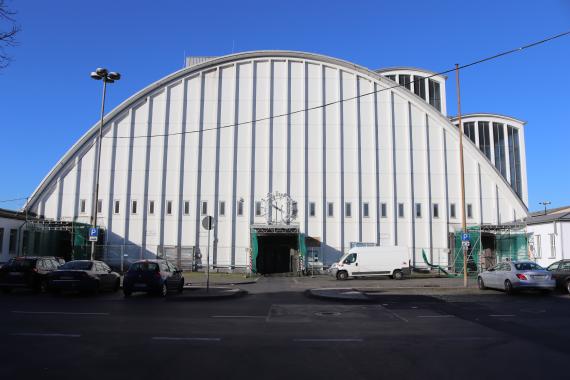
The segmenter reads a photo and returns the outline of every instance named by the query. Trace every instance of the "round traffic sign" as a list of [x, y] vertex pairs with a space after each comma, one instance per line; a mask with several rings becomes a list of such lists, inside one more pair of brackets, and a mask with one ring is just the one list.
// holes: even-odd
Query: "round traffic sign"
[[214, 228], [215, 224], [214, 218], [211, 216], [207, 216], [202, 219], [202, 224], [203, 228], [207, 230], [211, 230]]

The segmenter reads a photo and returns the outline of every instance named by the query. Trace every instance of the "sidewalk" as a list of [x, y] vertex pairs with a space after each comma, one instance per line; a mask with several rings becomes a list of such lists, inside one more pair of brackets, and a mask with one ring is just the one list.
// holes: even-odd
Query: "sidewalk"
[[[241, 273], [232, 273], [210, 272], [210, 285], [236, 285], [253, 284], [257, 282], [260, 276], [252, 275], [248, 275]], [[205, 285], [207, 281], [207, 276], [206, 272], [182, 272], [187, 285]]]

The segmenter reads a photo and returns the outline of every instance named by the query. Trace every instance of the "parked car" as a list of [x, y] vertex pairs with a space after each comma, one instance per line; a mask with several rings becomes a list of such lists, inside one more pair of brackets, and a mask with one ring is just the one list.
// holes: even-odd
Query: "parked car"
[[143, 260], [132, 263], [125, 274], [123, 282], [123, 290], [125, 297], [129, 297], [134, 292], [141, 292], [154, 293], [165, 297], [170, 291], [175, 291], [179, 293], [183, 292], [184, 282], [182, 275], [182, 271], [178, 269], [175, 265], [164, 260]]
[[570, 294], [570, 260], [562, 260], [557, 262], [556, 262], [547, 267], [547, 269], [551, 274], [552, 278], [556, 281], [556, 287], [561, 288]]
[[538, 289], [547, 292], [555, 289], [555, 281], [552, 277], [550, 272], [531, 261], [507, 261], [498, 264], [486, 271], [479, 274], [478, 279], [478, 283], [479, 289], [491, 288], [504, 290], [507, 295], [513, 295], [517, 290], [530, 289]]
[[23, 256], [10, 259], [0, 270], [0, 288], [4, 293], [8, 293], [15, 288], [25, 288], [30, 289], [36, 292], [45, 292], [47, 289], [47, 276], [58, 268], [59, 264], [55, 259], [48, 257]]
[[70, 261], [59, 267], [59, 269], [51, 273], [48, 277], [48, 286], [50, 291], [57, 292], [64, 290], [70, 290], [84, 292], [88, 291], [96, 293], [99, 291], [118, 291], [120, 287], [120, 277], [118, 273], [112, 271], [108, 265], [103, 262], [94, 260], [77, 260]]

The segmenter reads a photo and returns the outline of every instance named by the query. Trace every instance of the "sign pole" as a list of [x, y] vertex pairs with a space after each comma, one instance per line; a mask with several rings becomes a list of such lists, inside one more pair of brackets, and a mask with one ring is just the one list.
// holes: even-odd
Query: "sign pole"
[[[462, 234], [466, 234], [466, 224], [465, 201], [465, 189], [464, 166], [463, 137], [463, 128], [461, 114], [460, 82], [459, 75], [459, 65], [455, 64], [456, 78], [457, 95], [458, 109], [458, 121], [459, 143], [460, 165], [461, 194], [461, 204], [462, 226]], [[462, 243], [463, 257], [463, 267], [464, 287], [468, 288], [467, 269], [467, 257], [468, 245]]]
[[207, 255], [207, 292], [209, 292], [209, 275], [210, 257], [210, 229], [208, 229], [208, 236]]

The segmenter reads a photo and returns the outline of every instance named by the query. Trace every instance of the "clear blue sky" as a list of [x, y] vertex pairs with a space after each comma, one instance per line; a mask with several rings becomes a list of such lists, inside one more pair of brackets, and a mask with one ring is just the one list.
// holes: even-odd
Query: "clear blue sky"
[[[440, 71], [570, 29], [570, 0], [387, 1], [269, 1], [146, 1], [91, 2], [74, 0], [22, 1], [7, 0], [23, 29], [19, 37], [20, 46], [8, 50], [15, 57], [11, 65], [0, 73], [0, 200], [28, 196], [58, 160], [87, 129], [98, 121], [102, 85], [89, 78], [90, 71], [99, 66], [122, 72], [123, 79], [109, 88], [107, 110], [154, 81], [182, 67], [184, 55], [224, 55], [234, 52], [267, 49], [299, 50], [319, 53], [347, 60], [372, 69], [396, 65], [413, 66]], [[540, 209], [540, 200], [551, 200], [552, 207], [570, 204], [570, 178], [567, 161], [570, 136], [570, 36], [532, 49], [467, 69], [462, 74], [462, 109], [464, 113], [485, 112], [506, 114], [527, 121], [526, 138], [530, 210]], [[447, 82], [449, 115], [456, 114], [455, 85], [453, 75]], [[23, 202], [0, 203], [1, 208], [19, 208]]]

